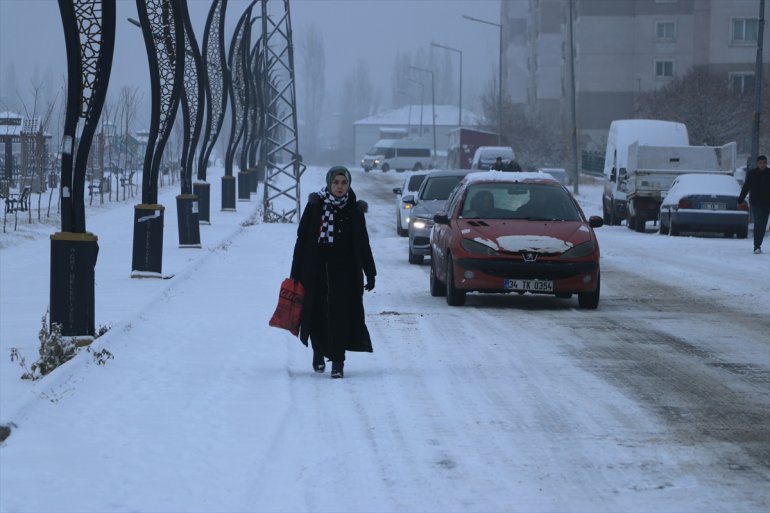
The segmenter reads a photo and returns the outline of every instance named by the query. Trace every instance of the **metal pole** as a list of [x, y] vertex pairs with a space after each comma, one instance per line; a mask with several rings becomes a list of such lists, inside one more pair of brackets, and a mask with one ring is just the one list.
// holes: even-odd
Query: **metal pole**
[[502, 24], [498, 25], [499, 31], [499, 65], [498, 88], [498, 146], [502, 145], [502, 115], [503, 117], [502, 108], [502, 79], [503, 47]]
[[462, 17], [469, 20], [478, 22], [498, 27], [499, 31], [499, 64], [498, 87], [498, 110], [497, 114], [498, 122], [498, 145], [502, 145], [502, 73], [503, 51], [503, 43], [502, 24], [479, 19], [466, 15], [462, 15]]
[[430, 73], [431, 77], [432, 101], [432, 115], [433, 119], [432, 123], [433, 135], [433, 156], [436, 157], [436, 141], [435, 118], [435, 95], [434, 74], [432, 70], [427, 69], [414, 66], [409, 66], [409, 68], [425, 72]]
[[578, 161], [577, 132], [576, 92], [575, 73], [575, 63], [573, 21], [573, 0], [569, 0], [569, 18], [568, 22], [569, 32], [569, 42], [570, 56], [569, 60], [570, 80], [570, 105], [571, 127], [571, 141], [573, 188], [573, 193], [578, 194], [579, 190]]
[[752, 130], [751, 153], [750, 161], [747, 165], [750, 167], [755, 165], [757, 157], [759, 153], [759, 135], [760, 125], [761, 103], [762, 70], [763, 41], [765, 1], [760, 0], [760, 9], [758, 27], [756, 62], [755, 63], [755, 78], [754, 82], [755, 96], [755, 109], [753, 117]]
[[460, 57], [460, 76], [459, 81], [460, 79], [459, 90], [459, 105], [458, 124], [458, 128], [462, 128], [462, 51], [459, 51]]
[[462, 128], [462, 52], [463, 51], [433, 42], [430, 44], [435, 47], [439, 47], [450, 51], [457, 52], [459, 55], [460, 60], [459, 79], [459, 97], [458, 106], [459, 110], [458, 115], [458, 128]]
[[407, 80], [417, 84], [421, 86], [421, 97], [420, 120], [420, 126], [419, 137], [422, 138], [423, 132], [423, 117], [424, 95], [424, 84], [411, 78], [407, 78]]

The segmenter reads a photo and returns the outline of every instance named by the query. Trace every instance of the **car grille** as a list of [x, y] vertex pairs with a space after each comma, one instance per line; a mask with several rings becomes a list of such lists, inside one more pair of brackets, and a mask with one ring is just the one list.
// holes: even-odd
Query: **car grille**
[[547, 261], [526, 262], [520, 261], [462, 258], [457, 260], [458, 265], [467, 270], [479, 271], [489, 275], [507, 278], [534, 279], [554, 280], [567, 278], [578, 275], [591, 273], [598, 269], [598, 262], [573, 262]]
[[413, 244], [416, 246], [425, 246], [429, 245], [430, 241], [431, 240], [427, 237], [414, 236], [413, 240]]

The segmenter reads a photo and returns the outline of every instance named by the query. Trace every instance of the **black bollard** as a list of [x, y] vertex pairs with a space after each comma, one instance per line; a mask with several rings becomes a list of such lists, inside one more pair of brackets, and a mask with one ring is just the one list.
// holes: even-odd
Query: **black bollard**
[[164, 214], [165, 206], [156, 204], [140, 204], [135, 206], [132, 265], [132, 277], [136, 278], [149, 277], [162, 277], [163, 231]]
[[249, 172], [249, 189], [251, 193], [256, 193], [258, 186], [258, 181], [257, 168], [250, 168], [246, 170]]
[[226, 175], [222, 177], [222, 211], [236, 211], [236, 177]]
[[98, 252], [98, 238], [91, 233], [57, 232], [50, 236], [51, 243], [50, 276], [50, 305], [49, 330], [53, 324], [61, 324], [61, 335], [69, 337], [74, 337], [78, 346], [89, 345], [95, 338], [95, 268]]
[[238, 201], [250, 201], [250, 174], [248, 170], [238, 172]]
[[195, 182], [193, 185], [193, 194], [198, 197], [198, 213], [199, 223], [202, 224], [210, 225], [210, 184], [206, 182]]
[[198, 197], [191, 194], [181, 194], [176, 197], [177, 205], [178, 230], [179, 236], [179, 248], [201, 248], [199, 217]]

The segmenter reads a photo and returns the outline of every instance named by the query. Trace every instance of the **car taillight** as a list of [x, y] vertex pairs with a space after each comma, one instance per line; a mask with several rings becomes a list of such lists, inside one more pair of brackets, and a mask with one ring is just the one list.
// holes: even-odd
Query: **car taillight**
[[685, 198], [679, 200], [678, 204], [678, 208], [681, 209], [688, 209], [692, 206], [689, 200]]
[[749, 210], [748, 205], [746, 202], [740, 202], [737, 204], [737, 208], [738, 210], [747, 211]]

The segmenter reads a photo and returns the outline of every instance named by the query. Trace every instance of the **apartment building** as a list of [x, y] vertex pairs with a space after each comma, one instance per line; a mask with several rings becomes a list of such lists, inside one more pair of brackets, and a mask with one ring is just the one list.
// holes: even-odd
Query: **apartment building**
[[[555, 127], [563, 126], [568, 116], [570, 84], [569, 68], [568, 15], [572, 12], [574, 40], [575, 100], [580, 148], [589, 150], [603, 148], [609, 123], [614, 119], [631, 117], [639, 94], [659, 88], [694, 67], [705, 67], [709, 72], [724, 74], [738, 93], [753, 91], [759, 22], [760, 0], [501, 0], [501, 17], [503, 23], [505, 92], [516, 102], [525, 103], [543, 118], [552, 122]], [[764, 30], [763, 77], [770, 71], [770, 30]]]

